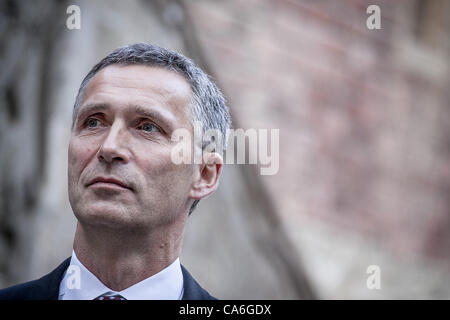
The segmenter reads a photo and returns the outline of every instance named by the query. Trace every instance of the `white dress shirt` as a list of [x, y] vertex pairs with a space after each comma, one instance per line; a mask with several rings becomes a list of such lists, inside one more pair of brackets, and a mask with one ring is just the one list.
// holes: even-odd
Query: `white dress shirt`
[[128, 300], [180, 300], [183, 295], [183, 277], [180, 263], [178, 258], [170, 265], [156, 274], [137, 283], [121, 291], [116, 291], [112, 290], [106, 286], [79, 261], [73, 250], [69, 267], [65, 272], [59, 288], [59, 300], [91, 300], [99, 296], [108, 292], [119, 294]]

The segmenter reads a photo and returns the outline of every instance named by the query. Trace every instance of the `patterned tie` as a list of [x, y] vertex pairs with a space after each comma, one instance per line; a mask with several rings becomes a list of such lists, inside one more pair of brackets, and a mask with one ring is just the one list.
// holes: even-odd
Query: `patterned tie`
[[93, 299], [94, 300], [128, 300], [119, 294], [109, 291]]

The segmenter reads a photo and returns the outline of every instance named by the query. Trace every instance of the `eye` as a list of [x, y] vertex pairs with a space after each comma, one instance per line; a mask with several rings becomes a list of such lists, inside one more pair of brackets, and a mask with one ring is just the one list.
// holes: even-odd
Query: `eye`
[[152, 132], [159, 132], [160, 130], [156, 125], [151, 122], [147, 122], [142, 122], [138, 127], [138, 129], [142, 130], [149, 133]]
[[91, 128], [96, 128], [100, 123], [101, 122], [97, 119], [93, 118], [88, 118], [85, 123], [86, 125], [86, 127]]

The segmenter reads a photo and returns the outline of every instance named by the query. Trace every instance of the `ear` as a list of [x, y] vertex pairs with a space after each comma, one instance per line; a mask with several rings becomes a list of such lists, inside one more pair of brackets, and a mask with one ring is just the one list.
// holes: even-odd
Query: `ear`
[[192, 185], [189, 196], [195, 200], [199, 200], [211, 194], [217, 189], [221, 172], [223, 165], [223, 159], [221, 155], [217, 153], [204, 153], [204, 162], [195, 169], [198, 170], [195, 175], [195, 179]]

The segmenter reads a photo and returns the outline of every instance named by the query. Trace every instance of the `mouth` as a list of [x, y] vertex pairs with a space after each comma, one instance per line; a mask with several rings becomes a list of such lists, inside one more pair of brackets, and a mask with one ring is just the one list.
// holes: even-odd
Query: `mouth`
[[126, 183], [114, 178], [98, 177], [97, 177], [93, 179], [87, 184], [87, 187], [95, 186], [96, 187], [117, 188], [132, 190], [132, 188], [127, 184]]

